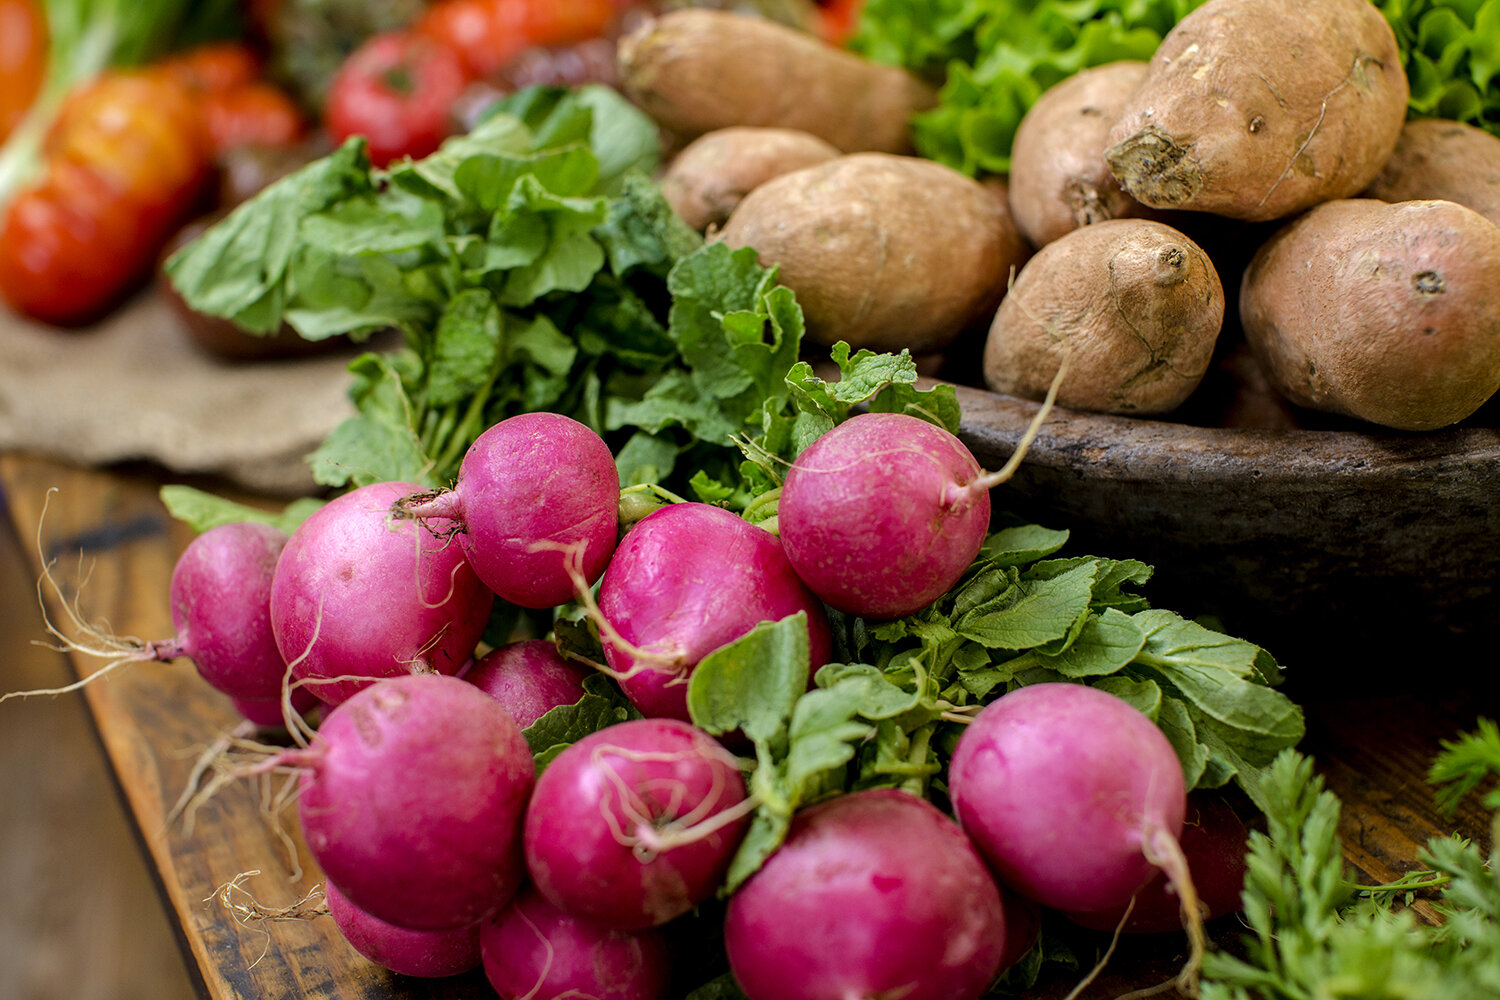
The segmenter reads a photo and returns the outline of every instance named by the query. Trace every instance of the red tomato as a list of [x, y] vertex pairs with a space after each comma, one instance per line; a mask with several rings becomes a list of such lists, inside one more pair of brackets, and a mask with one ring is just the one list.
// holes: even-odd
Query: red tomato
[[173, 56], [156, 65], [155, 70], [170, 76], [194, 91], [211, 92], [234, 89], [257, 81], [261, 75], [261, 59], [248, 46], [233, 41], [201, 45]]
[[45, 149], [50, 159], [71, 161], [90, 170], [133, 206], [151, 240], [165, 239], [168, 230], [183, 218], [208, 175], [208, 150], [201, 114], [186, 88], [157, 73], [107, 73], [70, 96], [46, 140]]
[[865, 0], [825, 0], [819, 6], [819, 32], [824, 39], [835, 45], [843, 45], [853, 34], [857, 26], [859, 17]]
[[523, 9], [522, 32], [532, 45], [563, 45], [601, 36], [606, 32], [619, 14], [618, 4], [611, 0], [510, 0]]
[[441, 0], [428, 8], [413, 27], [416, 32], [430, 37], [459, 54], [468, 73], [475, 78], [491, 77], [528, 45], [527, 41], [511, 18], [499, 16], [502, 10], [497, 0]]
[[215, 155], [240, 145], [285, 146], [297, 142], [305, 134], [305, 121], [289, 95], [267, 82], [253, 82], [245, 85], [205, 93], [200, 98], [209, 147]]
[[429, 8], [417, 24], [417, 31], [435, 38], [460, 53], [472, 76], [492, 79], [525, 49], [535, 46], [553, 46], [570, 44], [606, 35], [626, 5], [615, 0], [441, 0]]
[[367, 137], [371, 161], [381, 167], [403, 156], [419, 158], [435, 150], [451, 131], [450, 109], [471, 78], [457, 52], [427, 35], [399, 31], [375, 35], [351, 54], [331, 80], [325, 112], [326, 125], [337, 142], [356, 134]]
[[45, 70], [48, 44], [47, 29], [44, 14], [37, 0], [0, 0], [0, 141], [4, 140], [24, 115], [38, 93]]
[[147, 273], [152, 260], [136, 246], [136, 221], [128, 205], [118, 200], [117, 194], [86, 168], [66, 161], [53, 164], [41, 183], [20, 193], [9, 205], [0, 224], [0, 295], [18, 312], [57, 325], [76, 325], [98, 318]]

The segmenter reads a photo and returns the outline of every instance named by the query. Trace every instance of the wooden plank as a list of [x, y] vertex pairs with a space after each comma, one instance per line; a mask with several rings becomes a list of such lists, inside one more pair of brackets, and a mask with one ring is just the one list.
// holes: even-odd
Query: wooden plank
[[[350, 1000], [462, 999], [493, 996], [479, 974], [428, 983], [385, 973], [353, 953], [327, 918], [241, 926], [212, 898], [216, 889], [247, 870], [262, 872], [243, 884], [265, 906], [286, 906], [304, 895], [320, 877], [298, 836], [293, 813], [284, 817], [292, 850], [262, 817], [260, 791], [249, 781], [228, 785], [198, 812], [194, 826], [166, 822], [173, 804], [186, 786], [198, 752], [235, 727], [238, 718], [226, 700], [202, 683], [186, 660], [164, 665], [133, 664], [85, 687], [84, 696], [161, 880], [208, 995], [215, 1000], [271, 996]], [[1306, 692], [1310, 731], [1307, 748], [1315, 754], [1331, 788], [1345, 799], [1344, 830], [1350, 863], [1369, 880], [1387, 880], [1411, 869], [1420, 843], [1455, 830], [1473, 838], [1483, 835], [1487, 820], [1475, 804], [1449, 819], [1436, 813], [1423, 774], [1440, 741], [1473, 726], [1475, 712], [1494, 712], [1494, 701], [1483, 702], [1459, 674], [1452, 690], [1429, 699], [1349, 688]], [[32, 561], [51, 560], [67, 601], [116, 632], [155, 640], [172, 634], [166, 589], [175, 558], [192, 536], [168, 517], [155, 494], [159, 482], [153, 475], [79, 470], [45, 459], [0, 455], [0, 473], [21, 537], [40, 539]], [[1106, 996], [1160, 982], [1181, 959], [1180, 941], [1172, 936], [1130, 941], [1088, 995]], [[98, 670], [103, 661], [77, 653], [72, 658], [80, 676]], [[59, 622], [64, 603], [54, 597], [47, 610]], [[1067, 990], [1054, 983], [1037, 996], [1061, 995]], [[303, 871], [297, 880], [287, 877], [293, 857]]]

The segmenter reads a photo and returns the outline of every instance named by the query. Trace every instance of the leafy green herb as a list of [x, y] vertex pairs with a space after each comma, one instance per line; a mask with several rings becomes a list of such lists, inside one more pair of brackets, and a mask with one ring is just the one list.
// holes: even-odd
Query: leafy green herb
[[[1419, 858], [1432, 871], [1385, 886], [1359, 886], [1349, 878], [1337, 832], [1341, 804], [1314, 772], [1311, 760], [1286, 750], [1264, 772], [1261, 785], [1266, 804], [1267, 830], [1252, 832], [1243, 900], [1246, 933], [1237, 952], [1213, 951], [1205, 958], [1200, 996], [1205, 1000], [1300, 1000], [1317, 997], [1423, 1000], [1473, 1000], [1500, 995], [1500, 876], [1473, 845], [1454, 839], [1433, 839]], [[1450, 745], [1434, 767], [1434, 774], [1472, 773], [1475, 760], [1485, 773], [1493, 773], [1483, 734]], [[1425, 926], [1397, 904], [1421, 885], [1445, 885], [1437, 908], [1446, 919], [1440, 927]]]
[[1500, 136], [1500, 0], [1377, 0], [1377, 4], [1394, 30], [1410, 84], [1410, 109], [1413, 116], [1457, 119]]
[[450, 483], [469, 444], [488, 426], [520, 411], [566, 412], [604, 434], [617, 454], [624, 483], [670, 482], [675, 470], [702, 471], [736, 490], [732, 437], [759, 429], [763, 408], [788, 395], [783, 376], [797, 356], [803, 331], [800, 308], [750, 252], [706, 245], [677, 218], [645, 175], [660, 158], [656, 126], [607, 87], [577, 89], [533, 88], [502, 101], [482, 123], [423, 160], [372, 170], [359, 139], [270, 187], [168, 262], [173, 282], [193, 307], [265, 334], [287, 322], [306, 338], [363, 337], [392, 326], [404, 335], [401, 349], [363, 355], [351, 364], [357, 415], [338, 428], [310, 458], [317, 482], [337, 487], [394, 479], [441, 487]]
[[[1437, 801], [1440, 808], [1451, 813], [1461, 801], [1487, 780], [1500, 779], [1500, 729], [1493, 720], [1482, 718], [1477, 721], [1476, 732], [1461, 735], [1456, 741], [1442, 741], [1443, 752], [1434, 762], [1427, 776], [1430, 782], [1438, 786]], [[1500, 811], [1500, 785], [1486, 793], [1482, 800], [1484, 807], [1492, 811]]]

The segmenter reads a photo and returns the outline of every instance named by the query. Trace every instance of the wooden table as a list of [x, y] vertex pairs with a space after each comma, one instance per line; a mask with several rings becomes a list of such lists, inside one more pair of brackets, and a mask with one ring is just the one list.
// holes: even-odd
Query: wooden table
[[[217, 889], [246, 872], [261, 872], [241, 883], [265, 907], [287, 907], [309, 892], [321, 877], [297, 834], [294, 809], [283, 814], [284, 837], [263, 817], [262, 790], [249, 781], [229, 784], [198, 810], [192, 827], [167, 819], [202, 750], [233, 729], [239, 719], [227, 701], [203, 683], [186, 660], [167, 664], [134, 664], [84, 688], [84, 696], [185, 943], [188, 963], [208, 998], [492, 998], [481, 974], [429, 982], [388, 975], [345, 946], [329, 918], [241, 922], [214, 898]], [[1416, 850], [1427, 838], [1456, 830], [1470, 837], [1484, 837], [1488, 818], [1473, 804], [1451, 819], [1435, 813], [1423, 774], [1440, 741], [1472, 727], [1477, 714], [1496, 714], [1493, 672], [1476, 664], [1414, 664], [1408, 684], [1369, 691], [1351, 665], [1347, 682], [1292, 694], [1308, 709], [1309, 735], [1305, 745], [1345, 804], [1343, 827], [1349, 862], [1369, 880], [1387, 880], [1413, 868]], [[163, 479], [154, 471], [84, 470], [33, 457], [0, 455], [0, 476], [20, 537], [38, 540], [31, 557], [38, 572], [45, 557], [63, 588], [46, 602], [52, 621], [64, 623], [64, 600], [116, 634], [156, 640], [173, 634], [166, 592], [172, 565], [192, 533], [169, 517], [155, 494]], [[1086, 995], [1103, 997], [1160, 981], [1179, 956], [1176, 936], [1130, 941]], [[75, 652], [72, 663], [81, 677], [100, 669], [105, 660]], [[1059, 983], [1038, 991], [1038, 996], [1060, 996], [1072, 983]], [[1451, 680], [1434, 693], [1430, 684], [1436, 676]], [[2, 711], [25, 711], [25, 703], [9, 702]]]

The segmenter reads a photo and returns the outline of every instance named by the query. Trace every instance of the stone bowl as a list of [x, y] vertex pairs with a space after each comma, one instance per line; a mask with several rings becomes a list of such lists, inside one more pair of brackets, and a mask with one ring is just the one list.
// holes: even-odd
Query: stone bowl
[[[1500, 428], [1495, 401], [1466, 423], [1437, 433], [1411, 434], [1333, 423], [1326, 427], [1224, 427], [1053, 410], [1012, 478], [991, 496], [996, 507], [1072, 533], [1068, 551], [1140, 559], [1156, 566], [1145, 593], [1153, 604], [1191, 616], [1215, 615], [1227, 632], [1260, 643], [1284, 664], [1346, 676], [1404, 671], [1410, 684], [1433, 672], [1493, 673], [1500, 637]], [[959, 385], [963, 422], [960, 434], [985, 468], [997, 469], [1015, 450], [1038, 404]]]

